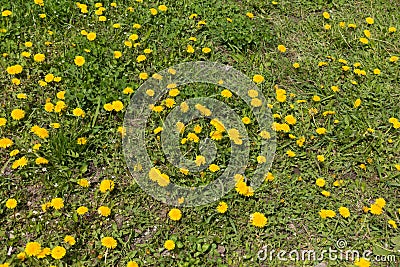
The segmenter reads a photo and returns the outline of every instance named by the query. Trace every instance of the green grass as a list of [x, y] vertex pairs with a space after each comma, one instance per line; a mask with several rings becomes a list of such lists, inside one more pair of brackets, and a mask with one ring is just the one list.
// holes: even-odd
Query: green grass
[[[44, 8], [31, 1], [12, 1], [2, 4], [1, 10], [11, 10], [13, 15], [0, 18], [0, 48], [0, 77], [0, 116], [8, 120], [6, 126], [0, 126], [0, 138], [11, 138], [14, 143], [12, 147], [0, 149], [0, 263], [9, 263], [13, 266], [124, 266], [132, 259], [142, 266], [305, 266], [314, 266], [317, 262], [281, 262], [276, 259], [263, 261], [257, 260], [257, 253], [264, 246], [277, 250], [312, 249], [319, 251], [335, 246], [337, 239], [347, 240], [347, 249], [373, 250], [375, 254], [393, 254], [397, 256], [399, 231], [388, 224], [388, 220], [394, 220], [399, 226], [399, 198], [400, 172], [394, 166], [400, 163], [400, 131], [387, 121], [392, 117], [400, 119], [399, 62], [389, 62], [390, 56], [400, 56], [399, 19], [400, 5], [397, 1], [382, 0], [374, 2], [338, 1], [280, 1], [275, 5], [268, 1], [176, 1], [154, 2], [118, 1], [115, 8], [104, 0], [106, 22], [98, 22], [93, 0], [87, 2], [89, 14], [82, 14], [74, 2], [45, 0]], [[275, 178], [272, 182], [266, 182], [250, 197], [244, 197], [233, 190], [221, 199], [229, 205], [226, 214], [216, 212], [217, 203], [193, 208], [182, 207], [183, 218], [176, 223], [167, 217], [170, 207], [157, 201], [143, 191], [132, 178], [124, 161], [121, 136], [116, 130], [123, 125], [125, 111], [131, 96], [121, 93], [125, 87], [136, 89], [145, 81], [139, 79], [139, 74], [145, 72], [151, 75], [180, 63], [201, 60], [214, 61], [232, 66], [252, 78], [256, 74], [264, 75], [265, 80], [259, 87], [273, 107], [271, 113], [281, 115], [275, 121], [283, 124], [286, 115], [294, 115], [297, 121], [289, 133], [277, 132], [277, 149], [271, 171]], [[149, 156], [177, 183], [195, 185], [207, 183], [219, 174], [195, 174], [187, 178], [165, 161], [159, 141], [152, 131], [162, 123], [169, 110], [153, 115], [147, 125]], [[230, 105], [240, 117], [251, 115], [247, 106], [235, 96], [229, 101], [220, 96], [221, 87], [196, 84], [184, 88], [176, 99], [177, 104], [187, 98], [212, 95]], [[16, 258], [29, 241], [37, 241], [44, 247], [64, 246], [68, 251], [62, 259], [28, 257], [24, 262]], [[64, 90], [67, 109], [60, 114], [43, 110], [47, 97], [54, 104], [58, 101], [56, 93]], [[225, 166], [229, 160], [228, 137], [218, 143], [218, 165]], [[386, 204], [381, 215], [362, 212], [364, 206], [369, 207], [378, 198], [385, 198]], [[248, 218], [255, 212], [261, 212], [268, 218], [267, 226], [260, 229], [251, 225]], [[57, 211], [52, 208], [43, 213], [41, 205], [56, 197], [63, 198], [65, 207]], [[21, 80], [21, 85], [13, 85], [6, 68], [16, 64], [23, 65], [23, 72], [15, 76]], [[125, 107], [122, 112], [107, 112], [102, 106], [116, 100], [122, 101]], [[99, 184], [104, 178], [115, 181], [114, 191], [103, 194], [99, 190]], [[118, 242], [116, 249], [108, 250], [100, 244], [103, 236], [113, 236]], [[60, 83], [52, 82], [43, 88], [37, 83], [49, 73], [62, 77]], [[49, 138], [42, 140], [30, 131], [34, 124], [49, 130]], [[132, 33], [138, 33], [140, 46], [129, 48], [123, 44]], [[287, 90], [287, 102], [276, 102], [274, 86]], [[330, 197], [323, 196], [314, 181], [321, 177], [327, 181], [324, 189], [331, 193]], [[25, 117], [18, 122], [9, 116], [16, 107], [25, 110]], [[13, 162], [23, 156], [27, 157], [29, 165], [16, 169], [11, 168]], [[337, 213], [334, 218], [322, 219], [319, 214], [320, 209], [332, 209]], [[105, 219], [96, 211], [102, 204], [111, 207], [111, 215]], [[211, 129], [208, 119], [195, 121], [203, 126], [202, 139], [206, 137]], [[169, 9], [152, 17], [149, 10], [164, 3]], [[197, 143], [180, 146], [182, 152], [190, 149], [193, 160], [198, 147]], [[147, 47], [153, 50], [144, 62], [137, 63], [136, 59]], [[342, 206], [349, 208], [351, 215], [346, 220], [339, 215], [338, 208]], [[166, 239], [173, 239], [177, 246], [171, 252], [163, 248]], [[328, 266], [353, 266], [353, 261], [330, 261]], [[83, 119], [73, 116], [72, 109], [81, 107], [87, 113]], [[256, 145], [257, 123], [246, 128]], [[372, 33], [367, 46], [359, 41], [367, 28]], [[366, 72], [366, 77], [352, 72], [357, 61]], [[82, 29], [98, 34], [93, 42], [80, 33]], [[7, 209], [5, 203], [11, 197], [19, 203], [14, 210]], [[86, 216], [77, 216], [76, 210], [80, 205], [90, 208]], [[82, 67], [75, 66], [74, 58], [78, 55], [84, 56], [86, 61]], [[47, 55], [43, 63], [34, 62], [33, 57], [37, 52]], [[62, 241], [66, 235], [75, 236], [76, 244], [71, 246]], [[81, 177], [90, 180], [89, 188], [80, 187], [77, 182]], [[49, 160], [49, 164], [38, 166], [34, 160], [40, 156]], [[339, 58], [347, 60], [351, 70], [344, 72]], [[86, 145], [77, 145], [76, 140], [80, 137], [88, 138]], [[327, 135], [318, 135], [314, 130], [325, 126]], [[296, 141], [302, 135], [306, 140], [303, 147], [297, 146]], [[334, 188], [333, 181], [344, 179], [344, 186]], [[374, 263], [370, 266], [395, 266], [395, 263]], [[366, 23], [365, 17], [372, 17], [376, 20], [371, 26]], [[186, 53], [187, 45], [195, 47], [195, 54]], [[122, 51], [122, 58], [113, 58], [113, 51]], [[282, 43], [288, 50], [281, 54], [277, 48]], [[21, 152], [14, 158], [9, 155], [14, 148]], [[20, 56], [23, 51], [31, 52], [30, 59]], [[201, 52], [202, 47], [211, 47], [209, 55]], [[42, 145], [38, 151], [33, 151], [32, 146], [38, 142]], [[25, 93], [28, 99], [17, 99], [17, 93]], [[59, 122], [62, 128], [54, 129], [48, 125]], [[325, 155], [325, 162], [317, 162], [317, 155]], [[297, 155], [290, 159], [286, 154], [289, 149]], [[332, 17], [328, 20], [321, 15], [326, 10]], [[388, 33], [389, 26], [397, 27], [396, 33]], [[363, 100], [358, 108], [354, 108], [355, 99]], [[28, 40], [34, 44], [30, 49], [23, 46]], [[338, 86], [341, 90], [335, 94], [330, 86]], [[317, 103], [311, 99], [316, 94], [322, 99]], [[347, 28], [348, 23], [356, 23], [356, 29]], [[310, 115], [310, 108], [318, 109], [315, 116]], [[334, 115], [322, 115], [327, 110], [335, 111]], [[255, 14], [253, 19], [246, 17], [247, 11]], [[382, 70], [380, 75], [372, 74], [375, 68]], [[199, 20], [206, 20], [206, 25], [198, 27]], [[113, 23], [120, 23], [122, 28], [112, 28]], [[324, 24], [331, 24], [331, 30], [324, 30]], [[343, 29], [338, 25], [341, 20], [347, 24]], [[140, 30], [132, 28], [135, 23], [141, 24]], [[292, 66], [296, 61], [301, 65], [297, 70]], [[318, 62], [328, 62], [327, 66], [319, 67]], [[192, 13], [198, 14], [198, 18], [188, 19]], [[44, 19], [38, 18], [41, 13], [48, 15]], [[135, 9], [132, 13], [127, 10], [130, 5]], [[197, 41], [188, 41], [192, 35]]]

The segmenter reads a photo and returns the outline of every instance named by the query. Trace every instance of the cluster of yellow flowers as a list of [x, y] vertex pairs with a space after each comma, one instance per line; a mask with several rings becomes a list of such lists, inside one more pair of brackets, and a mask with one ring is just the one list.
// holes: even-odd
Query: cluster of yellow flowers
[[48, 208], [52, 207], [56, 210], [59, 210], [63, 208], [64, 206], [64, 202], [62, 198], [54, 198], [49, 202], [43, 203], [41, 207], [43, 212], [47, 211]]
[[103, 180], [100, 184], [100, 191], [103, 193], [107, 192], [105, 191], [110, 191], [110, 192], [114, 189], [115, 183], [114, 185], [114, 181], [106, 179], [107, 180]]
[[20, 73], [22, 72], [23, 68], [21, 65], [17, 64], [18, 65], [12, 65], [14, 66], [7, 67], [6, 71], [11, 75], [21, 74]]
[[236, 191], [241, 195], [249, 197], [254, 195], [254, 191], [252, 187], [247, 185], [243, 175], [237, 174], [234, 177], [234, 178], [236, 182]]
[[160, 186], [164, 187], [168, 185], [170, 183], [170, 179], [168, 175], [164, 173], [163, 173], [158, 169], [155, 167], [154, 167], [150, 169], [149, 173], [149, 177], [153, 182], [157, 182]]
[[393, 118], [393, 117], [389, 119], [389, 123], [391, 123], [393, 127], [393, 128], [398, 129], [400, 128], [400, 122], [397, 118]]
[[31, 132], [33, 133], [42, 139], [45, 139], [49, 137], [49, 134], [47, 129], [40, 127], [36, 125], [31, 128]]
[[17, 169], [17, 168], [26, 166], [28, 162], [27, 158], [24, 156], [20, 158], [19, 159], [14, 161], [12, 165], [12, 169]]
[[[4, 73], [10, 78], [12, 88], [23, 88], [31, 78], [35, 78], [34, 85], [39, 85], [41, 90], [53, 90], [57, 93], [55, 102], [49, 98], [41, 105], [50, 119], [59, 118], [69, 113], [68, 106], [73, 95], [64, 96], [71, 91], [60, 82], [65, 80], [52, 68], [33, 75], [28, 63], [32, 63], [33, 68], [43, 67], [50, 63], [53, 55], [49, 50], [41, 51], [29, 41], [22, 42], [23, 50], [17, 53], [18, 61], [8, 64]], [[36, 165], [49, 164], [49, 160], [40, 154], [41, 141], [45, 146], [53, 136], [53, 130], [46, 129], [41, 122], [30, 123], [28, 117], [33, 114], [30, 104], [20, 108], [18, 104], [0, 118], [0, 133], [5, 135], [0, 137], [0, 149], [12, 150], [3, 155], [9, 155], [12, 171], [16, 172], [30, 162], [32, 156], [23, 156], [16, 158], [17, 154], [34, 151]], [[307, 99], [299, 99], [292, 101], [295, 97], [286, 86], [274, 85], [274, 104], [268, 104], [268, 108], [286, 104], [291, 109], [284, 115], [275, 113], [271, 130], [291, 141], [300, 148], [315, 139], [330, 138], [334, 131], [331, 125], [322, 124], [336, 115], [336, 110], [318, 110], [326, 98], [321, 93], [313, 93], [310, 102], [316, 106], [308, 107], [308, 114], [316, 124], [310, 130], [312, 136], [295, 132], [303, 120], [296, 112], [297, 104], [306, 103]], [[132, 47], [138, 50], [147, 37], [141, 36], [139, 29], [147, 25], [134, 23], [132, 32], [128, 30], [119, 47], [110, 49], [115, 63], [130, 57], [139, 69], [139, 80], [146, 80], [150, 77], [143, 67], [157, 54], [150, 48], [141, 49], [134, 56], [124, 52]], [[385, 75], [384, 65], [369, 67], [359, 62], [350, 63], [345, 59], [328, 56], [324, 61], [320, 61], [314, 66], [322, 71], [333, 65], [344, 79], [351, 79], [350, 84], [355, 85], [370, 77], [379, 78]], [[335, 23], [329, 12], [322, 12], [323, 34], [330, 33], [334, 30], [347, 28], [346, 32], [357, 33], [360, 27], [366, 28], [353, 39], [361, 49], [373, 48], [377, 41], [374, 37], [377, 33], [375, 18], [368, 17], [360, 24], [341, 22]], [[74, 236], [66, 235], [63, 246], [44, 247], [38, 242], [27, 242], [24, 251], [18, 254], [17, 258], [23, 261], [30, 257], [41, 259], [49, 256], [57, 260], [64, 258], [70, 246], [76, 245]], [[102, 3], [95, 3], [92, 11], [87, 4], [76, 2], [76, 11], [91, 16], [103, 26], [115, 17], [111, 10], [120, 10], [120, 4], [110, 2], [110, 7], [104, 7]], [[238, 146], [244, 142], [243, 135], [238, 129], [227, 129], [219, 119], [213, 118], [209, 123], [213, 128], [209, 135], [212, 140], [220, 141], [227, 137]], [[166, 86], [169, 90], [168, 97], [159, 104], [149, 106], [149, 109], [161, 115], [163, 111], [178, 106], [183, 113], [188, 112], [189, 106], [185, 101], [179, 104], [177, 96], [181, 93], [174, 82]], [[198, 45], [196, 36], [186, 36], [182, 51], [196, 57], [196, 50], [205, 59], [219, 49], [208, 44]], [[7, 130], [15, 125], [28, 125], [35, 141], [30, 145], [29, 150], [23, 147], [13, 148], [20, 145], [18, 138]], [[186, 128], [191, 129], [181, 140], [182, 145], [200, 142], [201, 133], [205, 131], [199, 123], [192, 128], [179, 121], [176, 125], [176, 130], [183, 135]], [[76, 53], [68, 60], [76, 70], [84, 72], [92, 63], [89, 48]], [[100, 29], [80, 28], [79, 40], [90, 44], [92, 50], [104, 36]], [[235, 174], [235, 191], [245, 199], [254, 196], [254, 190], [242, 174]], [[90, 108], [81, 103], [74, 103], [71, 111], [76, 121], [83, 124], [91, 114]], [[319, 215], [322, 219], [335, 218], [337, 211], [342, 218], [348, 218], [352, 215], [347, 207], [342, 206], [334, 209], [320, 209]], [[163, 187], [170, 185], [170, 176], [155, 167], [148, 172], [149, 179]], [[369, 207], [365, 206], [363, 212], [381, 216], [388, 209], [384, 209], [386, 202], [384, 198], [378, 198]], [[146, 6], [146, 14], [151, 20], [153, 15], [160, 18], [171, 11], [166, 5]], [[265, 227], [269, 221], [262, 212], [256, 212], [250, 215], [250, 224], [259, 228]], [[123, 112], [126, 100], [116, 100], [103, 105], [103, 112]], [[54, 198], [41, 205], [43, 213], [50, 209], [59, 210], [64, 209], [64, 199]], [[290, 58], [295, 47], [277, 43], [274, 47], [276, 56]], [[116, 188], [112, 179], [103, 179], [98, 188], [104, 198]], [[315, 184], [321, 194], [327, 198], [331, 197], [328, 179], [317, 178]], [[107, 249], [115, 249], [119, 244], [114, 237], [104, 235], [99, 242]], [[311, 157], [320, 167], [330, 161], [330, 156], [321, 150]], [[251, 99], [251, 106], [259, 108], [263, 104], [258, 91], [250, 89], [247, 94]], [[112, 213], [111, 208], [99, 203], [93, 212], [100, 217], [109, 217]], [[368, 101], [362, 97], [348, 101], [354, 111], [360, 111]], [[348, 88], [338, 79], [327, 87], [333, 92], [339, 94]], [[170, 220], [176, 223], [182, 219], [183, 213], [179, 208], [169, 210], [168, 216]], [[18, 196], [5, 201], [6, 208], [15, 212], [20, 206]], [[292, 147], [287, 147], [283, 153], [293, 161], [303, 154]], [[164, 248], [171, 251], [180, 246], [175, 238], [171, 237], [164, 242]], [[213, 112], [206, 106], [198, 104], [193, 107], [205, 116], [212, 116]], [[240, 119], [248, 128], [256, 124], [251, 115], [246, 114]], [[199, 153], [194, 161], [198, 167], [209, 163], [209, 159]], [[388, 55], [384, 60], [388, 65], [396, 67], [399, 57], [395, 55]], [[228, 102], [236, 97], [227, 88], [218, 93]], [[221, 200], [216, 208], [217, 213], [224, 214], [228, 211], [228, 204]], [[73, 209], [82, 218], [89, 213], [89, 208], [84, 205]], [[206, 28], [210, 23], [204, 18], [193, 23], [198, 30]], [[295, 73], [300, 73], [307, 62], [302, 62], [291, 62]], [[211, 173], [219, 173], [223, 168], [223, 164], [212, 164], [207, 167]], [[32, 98], [27, 91], [18, 91], [17, 98], [19, 102]], [[260, 86], [266, 80], [262, 74], [256, 74], [251, 79]], [[89, 135], [75, 139], [81, 150], [88, 141]], [[15, 16], [11, 10], [2, 10], [2, 16], [7, 22]], [[399, 118], [391, 117], [388, 121], [395, 130], [400, 128]], [[395, 36], [397, 29], [393, 26], [387, 27], [383, 30], [387, 36]], [[91, 187], [89, 180], [82, 178], [77, 181], [78, 185], [84, 188]], [[110, 23], [112, 30], [123, 28], [127, 25], [121, 21], [117, 23]], [[362, 258], [355, 261], [355, 266], [369, 266], [369, 261]], [[257, 134], [264, 139], [271, 139], [271, 134], [266, 129]], [[246, 20], [255, 21], [257, 14], [246, 11]], [[339, 179], [332, 183], [335, 188], [345, 185], [345, 180]], [[57, 122], [47, 122], [52, 129], [59, 129], [62, 125]], [[126, 87], [121, 93], [128, 96], [135, 91], [130, 87]], [[272, 182], [276, 177], [270, 172], [265, 176], [265, 181]], [[44, 0], [33, 0], [39, 9], [44, 7]], [[396, 220], [390, 219], [386, 222], [393, 228], [397, 228]], [[155, 97], [155, 91], [150, 89], [145, 92], [148, 97]], [[263, 156], [257, 156], [257, 163], [265, 163], [267, 159]], [[163, 131], [163, 127], [159, 126], [152, 131], [156, 135]], [[138, 267], [137, 262], [129, 261], [127, 267]], [[117, 131], [122, 135], [126, 134], [126, 129], [121, 126]], [[181, 167], [180, 172], [186, 176], [190, 171]], [[364, 133], [372, 135], [376, 130], [369, 128]], [[188, 19], [196, 19], [200, 15], [193, 13]], [[160, 80], [164, 78], [155, 73], [152, 78]], [[127, 7], [127, 12], [134, 13], [135, 7]], [[358, 165], [363, 170], [368, 170], [365, 163]], [[55, 41], [43, 43], [49, 48]], [[395, 170], [400, 171], [400, 164], [394, 164]], [[43, 13], [38, 16], [44, 20], [47, 15]], [[177, 70], [169, 69], [169, 73], [174, 75]], [[184, 198], [179, 198], [179, 204], [184, 203]], [[53, 31], [46, 29], [47, 34], [52, 35]], [[230, 18], [225, 18], [231, 24], [234, 20]], [[340, 120], [334, 119], [334, 125], [338, 124]], [[6, 262], [0, 266], [9, 266]], [[1, 34], [7, 29], [0, 29]], [[272, 5], [279, 4], [273, 0]], [[4, 52], [3, 57], [10, 56]], [[389, 138], [388, 143], [395, 142]], [[222, 85], [224, 80], [217, 83]], [[323, 118], [317, 116], [322, 114]]]
[[108, 103], [104, 104], [104, 109], [107, 111], [113, 111], [113, 110], [118, 112], [123, 110], [124, 106], [122, 102], [118, 100], [116, 101], [111, 102], [113, 103]]
[[[37, 242], [28, 242], [25, 247], [25, 248], [24, 252], [19, 253], [17, 257], [22, 260], [25, 260], [27, 256], [30, 257], [35, 257], [39, 259], [42, 259], [47, 257], [45, 256], [51, 255], [52, 258], [58, 260], [63, 258], [66, 254], [66, 250], [64, 247], [60, 246], [56, 246], [52, 249], [51, 249], [47, 247], [42, 248], [41, 244]], [[75, 239], [71, 236], [67, 236], [65, 242], [69, 244], [75, 244]]]
[[383, 211], [384, 206], [386, 205], [386, 201], [382, 198], [377, 198], [373, 204], [371, 204], [371, 205], [369, 209], [368, 209], [372, 214], [377, 215], [381, 215]]

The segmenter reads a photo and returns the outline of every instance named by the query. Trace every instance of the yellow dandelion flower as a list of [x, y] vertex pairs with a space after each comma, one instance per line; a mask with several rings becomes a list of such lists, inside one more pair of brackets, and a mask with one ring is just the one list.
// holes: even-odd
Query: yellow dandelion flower
[[216, 212], [222, 213], [222, 214], [226, 212], [228, 208], [228, 206], [226, 202], [221, 201], [221, 203], [220, 201], [216, 209], [218, 211]]
[[118, 101], [113, 101], [111, 105], [112, 105], [113, 109], [114, 110], [118, 112], [122, 110], [124, 107], [123, 103], [121, 101], [117, 100]]
[[108, 217], [111, 213], [111, 209], [105, 206], [101, 206], [100, 208], [99, 206], [98, 212], [101, 216]]
[[215, 164], [211, 164], [208, 169], [212, 172], [214, 172], [212, 173], [216, 172], [220, 170], [220, 167], [219, 166]]
[[10, 209], [14, 209], [17, 205], [17, 201], [15, 199], [11, 198], [7, 200], [6, 203], [6, 208]]
[[158, 14], [158, 13], [157, 9], [153, 8], [151, 8], [150, 11], [150, 13], [154, 16]]
[[80, 108], [75, 108], [73, 111], [73, 115], [77, 117], [81, 117], [83, 118], [85, 117], [85, 113], [84, 110], [83, 110]]
[[37, 62], [43, 62], [45, 59], [45, 55], [40, 53], [39, 54], [35, 54], [34, 57], [34, 61]]
[[141, 73], [140, 72], [139, 77], [141, 80], [145, 80], [148, 79], [148, 74], [146, 73]]
[[131, 87], [127, 87], [123, 90], [123, 94], [132, 94], [134, 92], [132, 88]]
[[0, 127], [3, 126], [5, 126], [7, 122], [7, 119], [5, 118], [0, 118]]
[[167, 6], [165, 5], [160, 5], [158, 8], [160, 11], [165, 12], [168, 10]]
[[265, 227], [265, 226], [267, 223], [267, 219], [264, 214], [263, 214], [259, 212], [254, 212], [250, 217], [250, 221], [254, 227], [255, 226], [261, 228]]
[[202, 52], [205, 54], [210, 53], [211, 52], [211, 48], [207, 47], [203, 47], [205, 48], [202, 48]]
[[6, 148], [11, 147], [14, 143], [11, 139], [7, 138], [4, 138], [0, 139], [0, 148]]
[[278, 45], [278, 47], [277, 47], [279, 52], [284, 53], [285, 53], [287, 49], [286, 48], [284, 45]]
[[381, 206], [376, 203], [372, 204], [371, 205], [371, 206], [369, 210], [371, 213], [372, 214], [377, 215], [381, 215], [383, 211]]
[[66, 235], [64, 238], [64, 242], [67, 243], [72, 246], [76, 243], [76, 241], [74, 237], [70, 235]]
[[253, 81], [256, 83], [261, 83], [265, 80], [263, 76], [258, 74], [257, 74], [253, 76]]
[[367, 24], [371, 25], [374, 24], [374, 19], [370, 17], [368, 17], [364, 20], [368, 23]]
[[271, 172], [268, 172], [265, 178], [265, 181], [269, 181], [270, 182], [274, 180], [275, 178]]
[[76, 211], [78, 215], [83, 215], [87, 213], [88, 212], [88, 208], [84, 206], [80, 206], [82, 207], [79, 207]]
[[95, 32], [89, 32], [86, 36], [89, 41], [92, 41], [96, 39], [96, 35], [97, 36]]
[[117, 241], [112, 237], [103, 237], [101, 240], [102, 245], [109, 249], [113, 249], [116, 248], [117, 244]]
[[106, 191], [110, 191], [110, 192], [114, 189], [115, 183], [111, 180], [108, 179], [104, 180], [100, 183], [99, 190], [103, 193], [108, 192]]
[[225, 89], [221, 92], [221, 96], [226, 97], [224, 98], [228, 98], [232, 97], [232, 95], [231, 91], [230, 91], [226, 89]]
[[138, 263], [134, 261], [130, 261], [128, 262], [126, 267], [139, 267]]
[[122, 55], [122, 52], [118, 51], [114, 51], [113, 54], [113, 55], [115, 59], [119, 59]]
[[348, 208], [344, 207], [340, 207], [339, 210], [339, 214], [344, 218], [348, 218], [350, 216], [350, 212]]
[[318, 178], [315, 183], [318, 187], [324, 187], [326, 183], [326, 181], [322, 178]]
[[166, 242], [165, 240], [164, 247], [165, 249], [169, 250], [173, 250], [175, 247], [175, 242], [172, 240], [167, 240]]
[[397, 227], [397, 225], [395, 221], [393, 220], [388, 220], [388, 224], [392, 226], [392, 228], [396, 229]]
[[174, 208], [169, 211], [168, 215], [171, 220], [176, 221], [180, 220], [182, 216], [182, 212], [178, 209], [176, 208]]
[[389, 59], [390, 62], [397, 62], [399, 59], [399, 57], [395, 56], [391, 56]]
[[196, 158], [195, 162], [197, 166], [203, 165], [207, 162], [206, 161], [205, 157], [201, 155], [197, 155]]
[[14, 120], [20, 120], [24, 118], [25, 116], [25, 111], [24, 111], [21, 109], [14, 109], [13, 111], [12, 109], [11, 116]]
[[85, 137], [81, 137], [77, 139], [77, 144], [81, 145], [85, 145], [87, 143], [87, 139]]
[[355, 100], [354, 104], [354, 108], [358, 108], [361, 104], [362, 100], [361, 102], [361, 99], [356, 99], [358, 100]]
[[58, 210], [64, 207], [64, 202], [62, 198], [55, 198], [53, 199], [52, 199], [50, 203], [53, 208], [57, 210]]
[[78, 66], [83, 66], [83, 65], [85, 62], [85, 58], [81, 56], [75, 56], [74, 63]]
[[48, 160], [42, 157], [37, 157], [39, 158], [36, 158], [35, 162], [37, 165], [48, 164], [49, 162]]
[[29, 256], [37, 256], [41, 251], [41, 245], [37, 242], [28, 242], [25, 247], [25, 248], [24, 252]]

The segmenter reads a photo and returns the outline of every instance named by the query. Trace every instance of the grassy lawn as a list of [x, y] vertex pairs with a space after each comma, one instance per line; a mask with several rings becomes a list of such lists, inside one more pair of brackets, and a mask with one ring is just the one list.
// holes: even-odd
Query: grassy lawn
[[[77, 2], [56, 0], [17, 0], [1, 2], [0, 34], [0, 266], [316, 266], [395, 266], [400, 259], [400, 194], [400, 59], [400, 2], [391, 0], [363, 1], [293, 1], [219, 0], [206, 1], [170, 0], [150, 2], [145, 0], [93, 1]], [[133, 177], [136, 171], [142, 172], [140, 164], [126, 166], [123, 137], [131, 138], [125, 119], [131, 101], [140, 90], [150, 97], [152, 92], [146, 84], [158, 79], [157, 73], [165, 73], [169, 80], [167, 95], [155, 103], [143, 130], [146, 142], [142, 144], [154, 169], [143, 176], [156, 188], [166, 188], [172, 183], [189, 187], [203, 186], [217, 180], [228, 166], [235, 165], [233, 152], [237, 139], [232, 129], [249, 136], [243, 139], [250, 151], [243, 178], [228, 176], [234, 188], [220, 199], [206, 205], [187, 207], [183, 197], [171, 206], [155, 199], [144, 190]], [[251, 111], [258, 105], [245, 101], [233, 90], [227, 92], [222, 81], [174, 86], [174, 65], [194, 61], [209, 61], [231, 66], [258, 84], [259, 98], [245, 88], [241, 88], [250, 100], [265, 97], [273, 123], [270, 127], [271, 143], [276, 136], [276, 151], [271, 165], [264, 168], [265, 181], [253, 191], [252, 182], [257, 166], [262, 166], [262, 124]], [[170, 162], [163, 150], [163, 142], [170, 142], [164, 122], [193, 98], [213, 98], [231, 111], [223, 119], [229, 121], [237, 118], [241, 125], [221, 130], [212, 116], [202, 116], [183, 124], [173, 145], [190, 161], [205, 167], [197, 172], [189, 171]], [[297, 260], [288, 256], [290, 251], [313, 250], [318, 255], [330, 249], [342, 250], [335, 254], [339, 259], [328, 258]], [[204, 139], [214, 142], [216, 157], [201, 164]], [[346, 250], [359, 250], [360, 257], [345, 258]], [[264, 260], [259, 258], [261, 249], [268, 251]], [[396, 263], [388, 260], [388, 255], [396, 256]], [[364, 251], [372, 251], [370, 256], [361, 256]]]

